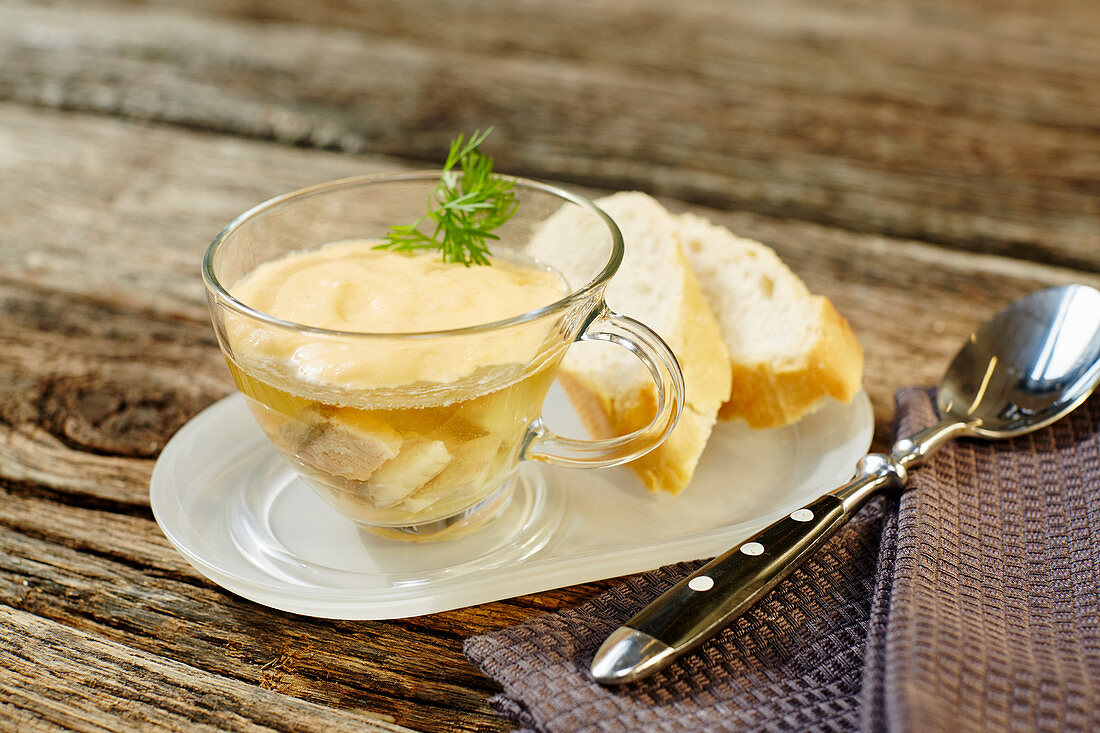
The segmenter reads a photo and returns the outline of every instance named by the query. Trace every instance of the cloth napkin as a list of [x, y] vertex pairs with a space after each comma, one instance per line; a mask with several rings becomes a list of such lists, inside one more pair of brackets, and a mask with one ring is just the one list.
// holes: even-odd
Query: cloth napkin
[[[579, 607], [542, 616], [524, 624], [466, 640], [466, 656], [504, 688], [491, 703], [526, 729], [542, 731], [839, 731], [1100, 730], [1100, 397], [1093, 397], [1069, 417], [1039, 432], [1009, 441], [956, 440], [943, 448], [928, 464], [912, 472], [907, 493], [874, 500], [799, 569], [723, 632], [652, 679], [616, 688], [597, 685], [586, 670], [606, 635], [702, 562], [682, 563], [635, 576]], [[897, 393], [898, 435], [905, 435], [936, 422], [933, 395], [928, 389], [906, 388]]]

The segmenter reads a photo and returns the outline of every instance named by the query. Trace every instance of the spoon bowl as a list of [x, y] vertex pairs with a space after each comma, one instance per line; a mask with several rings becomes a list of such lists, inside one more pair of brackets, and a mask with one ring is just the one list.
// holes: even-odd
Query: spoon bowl
[[952, 361], [938, 389], [937, 400], [941, 418], [965, 423], [967, 432], [986, 438], [1009, 438], [1045, 427], [1077, 407], [1095, 389], [1100, 376], [1100, 292], [1084, 285], [1068, 285], [1037, 291], [1011, 305], [973, 333]]

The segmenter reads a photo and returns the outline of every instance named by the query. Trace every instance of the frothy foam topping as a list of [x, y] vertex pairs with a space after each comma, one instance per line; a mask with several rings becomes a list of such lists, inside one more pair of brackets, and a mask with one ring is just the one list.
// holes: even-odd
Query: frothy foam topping
[[565, 295], [565, 285], [558, 275], [531, 264], [495, 260], [491, 267], [441, 263], [436, 256], [376, 250], [372, 241], [350, 241], [291, 255], [263, 264], [229, 289], [233, 296], [247, 305], [280, 319], [312, 327], [366, 334], [394, 334], [345, 337], [312, 334], [260, 323], [231, 313], [227, 318], [227, 333], [236, 360], [247, 370], [250, 366], [269, 374], [276, 370], [285, 379], [340, 389], [369, 389], [421, 382], [453, 382], [488, 366], [526, 364], [536, 359], [548, 345], [549, 323], [529, 322], [472, 335], [412, 338], [395, 334], [456, 329], [506, 319], [549, 305]]

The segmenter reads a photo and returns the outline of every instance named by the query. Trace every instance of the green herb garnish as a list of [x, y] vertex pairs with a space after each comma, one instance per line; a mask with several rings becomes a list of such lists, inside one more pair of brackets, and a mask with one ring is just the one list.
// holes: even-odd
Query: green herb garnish
[[[489, 265], [487, 240], [500, 238], [492, 232], [513, 217], [518, 205], [514, 191], [514, 181], [493, 173], [493, 159], [481, 153], [477, 148], [492, 131], [491, 127], [483, 132], [477, 130], [467, 141], [462, 134], [452, 141], [440, 181], [428, 200], [428, 212], [412, 225], [393, 225], [382, 243], [375, 248], [407, 252], [423, 250], [439, 250], [445, 263]], [[420, 230], [420, 225], [429, 220], [435, 223], [430, 236]]]

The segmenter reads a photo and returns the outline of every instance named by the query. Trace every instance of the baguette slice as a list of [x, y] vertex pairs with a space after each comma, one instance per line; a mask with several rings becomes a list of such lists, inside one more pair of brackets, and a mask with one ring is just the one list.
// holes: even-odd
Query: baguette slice
[[[625, 240], [625, 252], [622, 265], [607, 287], [605, 298], [611, 310], [636, 318], [657, 332], [676, 354], [685, 378], [686, 398], [679, 424], [662, 445], [630, 464], [649, 490], [679, 493], [687, 486], [717, 418], [718, 408], [729, 398], [731, 379], [728, 354], [715, 320], [675, 236], [676, 219], [647, 194], [626, 191], [600, 200], [597, 204], [619, 225]], [[605, 344], [580, 343], [570, 349], [557, 376], [588, 431], [595, 437], [619, 436], [647, 425], [656, 409], [656, 387], [638, 359], [625, 350]], [[575, 212], [564, 208], [545, 221], [544, 241], [605, 236], [605, 232], [588, 230]], [[541, 236], [536, 236], [531, 252], [537, 257]], [[568, 281], [573, 282], [568, 262], [562, 269]], [[576, 249], [598, 251], [599, 247]]]
[[677, 235], [703, 290], [707, 302], [717, 317], [731, 357], [732, 392], [718, 414], [722, 420], [742, 418], [753, 428], [768, 428], [791, 424], [823, 404], [825, 395], [847, 403], [861, 390], [863, 352], [848, 324], [825, 297], [811, 294], [803, 283], [768, 246], [739, 236], [692, 213], [678, 216]]

